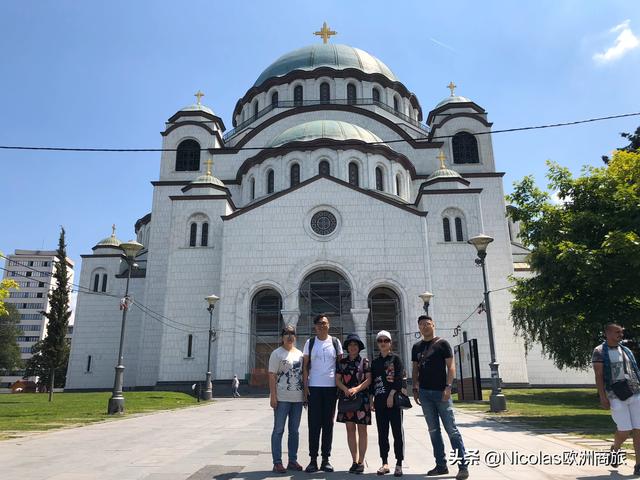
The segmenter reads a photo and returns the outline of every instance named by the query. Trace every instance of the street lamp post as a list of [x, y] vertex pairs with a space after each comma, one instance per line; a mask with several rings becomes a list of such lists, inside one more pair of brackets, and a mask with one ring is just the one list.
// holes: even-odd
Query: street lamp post
[[490, 396], [490, 410], [493, 412], [500, 412], [506, 410], [506, 399], [500, 388], [499, 365], [496, 361], [495, 346], [488, 287], [487, 282], [485, 260], [487, 253], [486, 251], [488, 246], [494, 239], [487, 235], [481, 234], [469, 239], [468, 243], [472, 245], [476, 248], [478, 257], [475, 262], [482, 267], [484, 290], [484, 306], [486, 313], [490, 349], [491, 361], [490, 365], [492, 389]]
[[125, 368], [123, 364], [123, 350], [126, 320], [127, 313], [130, 302], [129, 293], [129, 286], [132, 270], [136, 265], [134, 261], [138, 252], [144, 248], [143, 245], [133, 240], [120, 244], [120, 248], [124, 251], [124, 255], [128, 266], [125, 294], [121, 308], [123, 312], [121, 327], [118, 359], [118, 363], [115, 368], [115, 375], [113, 392], [108, 404], [108, 414], [123, 414], [125, 410], [125, 400], [123, 394], [123, 376]]
[[210, 365], [211, 361], [211, 346], [213, 339], [213, 313], [216, 303], [219, 299], [219, 297], [215, 295], [211, 295], [205, 298], [208, 304], [209, 318], [208, 350], [207, 361], [207, 368], [205, 384], [206, 388], [202, 395], [202, 400], [212, 400], [212, 377]]
[[429, 306], [430, 302], [433, 297], [432, 293], [428, 291], [426, 291], [418, 296], [423, 300], [423, 308], [425, 312], [426, 315], [429, 315]]

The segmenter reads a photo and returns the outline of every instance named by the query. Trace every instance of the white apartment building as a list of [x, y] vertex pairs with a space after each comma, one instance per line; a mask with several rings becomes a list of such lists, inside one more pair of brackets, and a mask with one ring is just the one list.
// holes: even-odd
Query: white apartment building
[[[48, 294], [56, 285], [53, 275], [56, 258], [56, 251], [50, 250], [15, 250], [15, 254], [9, 255], [8, 254], [3, 277], [16, 281], [19, 287], [18, 289], [11, 289], [9, 298], [5, 299], [5, 303], [14, 305], [20, 314], [20, 334], [17, 338], [21, 353], [21, 357], [24, 361], [31, 357], [31, 350], [34, 344], [46, 336], [47, 319], [41, 312], [49, 309]], [[24, 373], [23, 369], [18, 371], [4, 372], [0, 371], [0, 389], [8, 388], [16, 381], [21, 379]], [[66, 258], [70, 283], [73, 283], [74, 263], [70, 258]], [[71, 325], [68, 334], [72, 333]]]

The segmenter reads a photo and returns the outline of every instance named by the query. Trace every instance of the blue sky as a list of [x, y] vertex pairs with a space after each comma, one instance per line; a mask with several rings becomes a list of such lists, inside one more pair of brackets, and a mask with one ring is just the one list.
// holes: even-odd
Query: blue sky
[[[115, 1], [52, 1], [3, 0], [0, 5], [0, 145], [159, 148], [164, 122], [180, 108], [194, 102], [193, 94], [200, 88], [206, 95], [202, 102], [214, 109], [230, 128], [235, 103], [269, 64], [286, 52], [320, 40], [312, 35], [325, 21], [340, 34], [332, 41], [362, 48], [385, 62], [405, 85], [419, 97], [424, 114], [449, 93], [446, 86], [452, 79], [458, 86], [457, 93], [470, 98], [486, 109], [496, 129], [551, 123], [640, 111], [640, 46], [640, 12], [637, 1], [585, 1], [541, 0], [533, 2], [491, 1], [426, 2], [338, 1], [311, 2]], [[72, 153], [24, 152], [0, 150], [0, 192], [1, 204], [0, 250], [55, 248], [60, 224], [67, 229], [68, 252], [74, 260], [111, 232], [110, 225], [116, 222], [120, 239], [134, 238], [134, 221], [150, 211], [152, 190], [150, 182], [158, 177], [160, 153]], [[530, 173], [543, 185], [546, 159], [554, 159], [577, 173], [584, 164], [601, 165], [600, 156], [625, 143], [618, 132], [633, 131], [640, 123], [639, 117], [548, 130], [493, 135], [497, 169], [505, 172], [505, 192], [509, 191], [513, 182]]]

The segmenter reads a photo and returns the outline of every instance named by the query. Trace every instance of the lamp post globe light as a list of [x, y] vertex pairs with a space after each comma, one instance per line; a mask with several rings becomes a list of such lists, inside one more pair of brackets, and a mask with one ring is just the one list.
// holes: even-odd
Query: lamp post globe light
[[207, 369], [205, 383], [206, 388], [202, 395], [202, 400], [212, 400], [212, 377], [210, 365], [211, 361], [211, 343], [215, 340], [214, 336], [212, 318], [215, 305], [219, 299], [219, 297], [215, 295], [204, 297], [208, 304], [207, 310], [209, 311], [209, 327], [208, 344], [207, 365]]
[[118, 362], [115, 368], [115, 375], [113, 392], [108, 404], [108, 414], [123, 414], [125, 410], [125, 400], [123, 394], [123, 376], [125, 368], [123, 364], [123, 350], [126, 320], [127, 311], [130, 303], [129, 292], [129, 287], [132, 269], [137, 266], [135, 263], [135, 257], [145, 246], [133, 240], [119, 244], [124, 253], [124, 258], [127, 263], [128, 270], [125, 291], [125, 295], [121, 303], [121, 308], [123, 312], [121, 326], [119, 347]]
[[490, 396], [490, 410], [493, 412], [498, 412], [506, 410], [506, 399], [500, 388], [499, 365], [496, 360], [493, 329], [490, 304], [487, 282], [485, 259], [487, 254], [487, 246], [495, 240], [488, 235], [480, 234], [469, 239], [468, 243], [472, 245], [476, 248], [477, 254], [476, 264], [482, 267], [484, 291], [484, 303], [486, 314], [490, 348], [491, 362], [489, 365], [491, 370], [491, 378], [492, 390]]
[[430, 292], [426, 291], [419, 295], [419, 297], [423, 302], [423, 308], [425, 312], [426, 316], [430, 313], [428, 311], [430, 302], [434, 295]]

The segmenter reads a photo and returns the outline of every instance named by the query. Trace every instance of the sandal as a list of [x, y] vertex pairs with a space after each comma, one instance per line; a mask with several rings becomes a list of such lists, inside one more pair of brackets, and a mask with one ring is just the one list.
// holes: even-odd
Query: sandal
[[396, 477], [400, 477], [403, 475], [402, 466], [400, 465], [396, 465], [394, 473], [395, 478]]
[[377, 475], [383, 475], [391, 472], [387, 465], [382, 465], [377, 471]]

